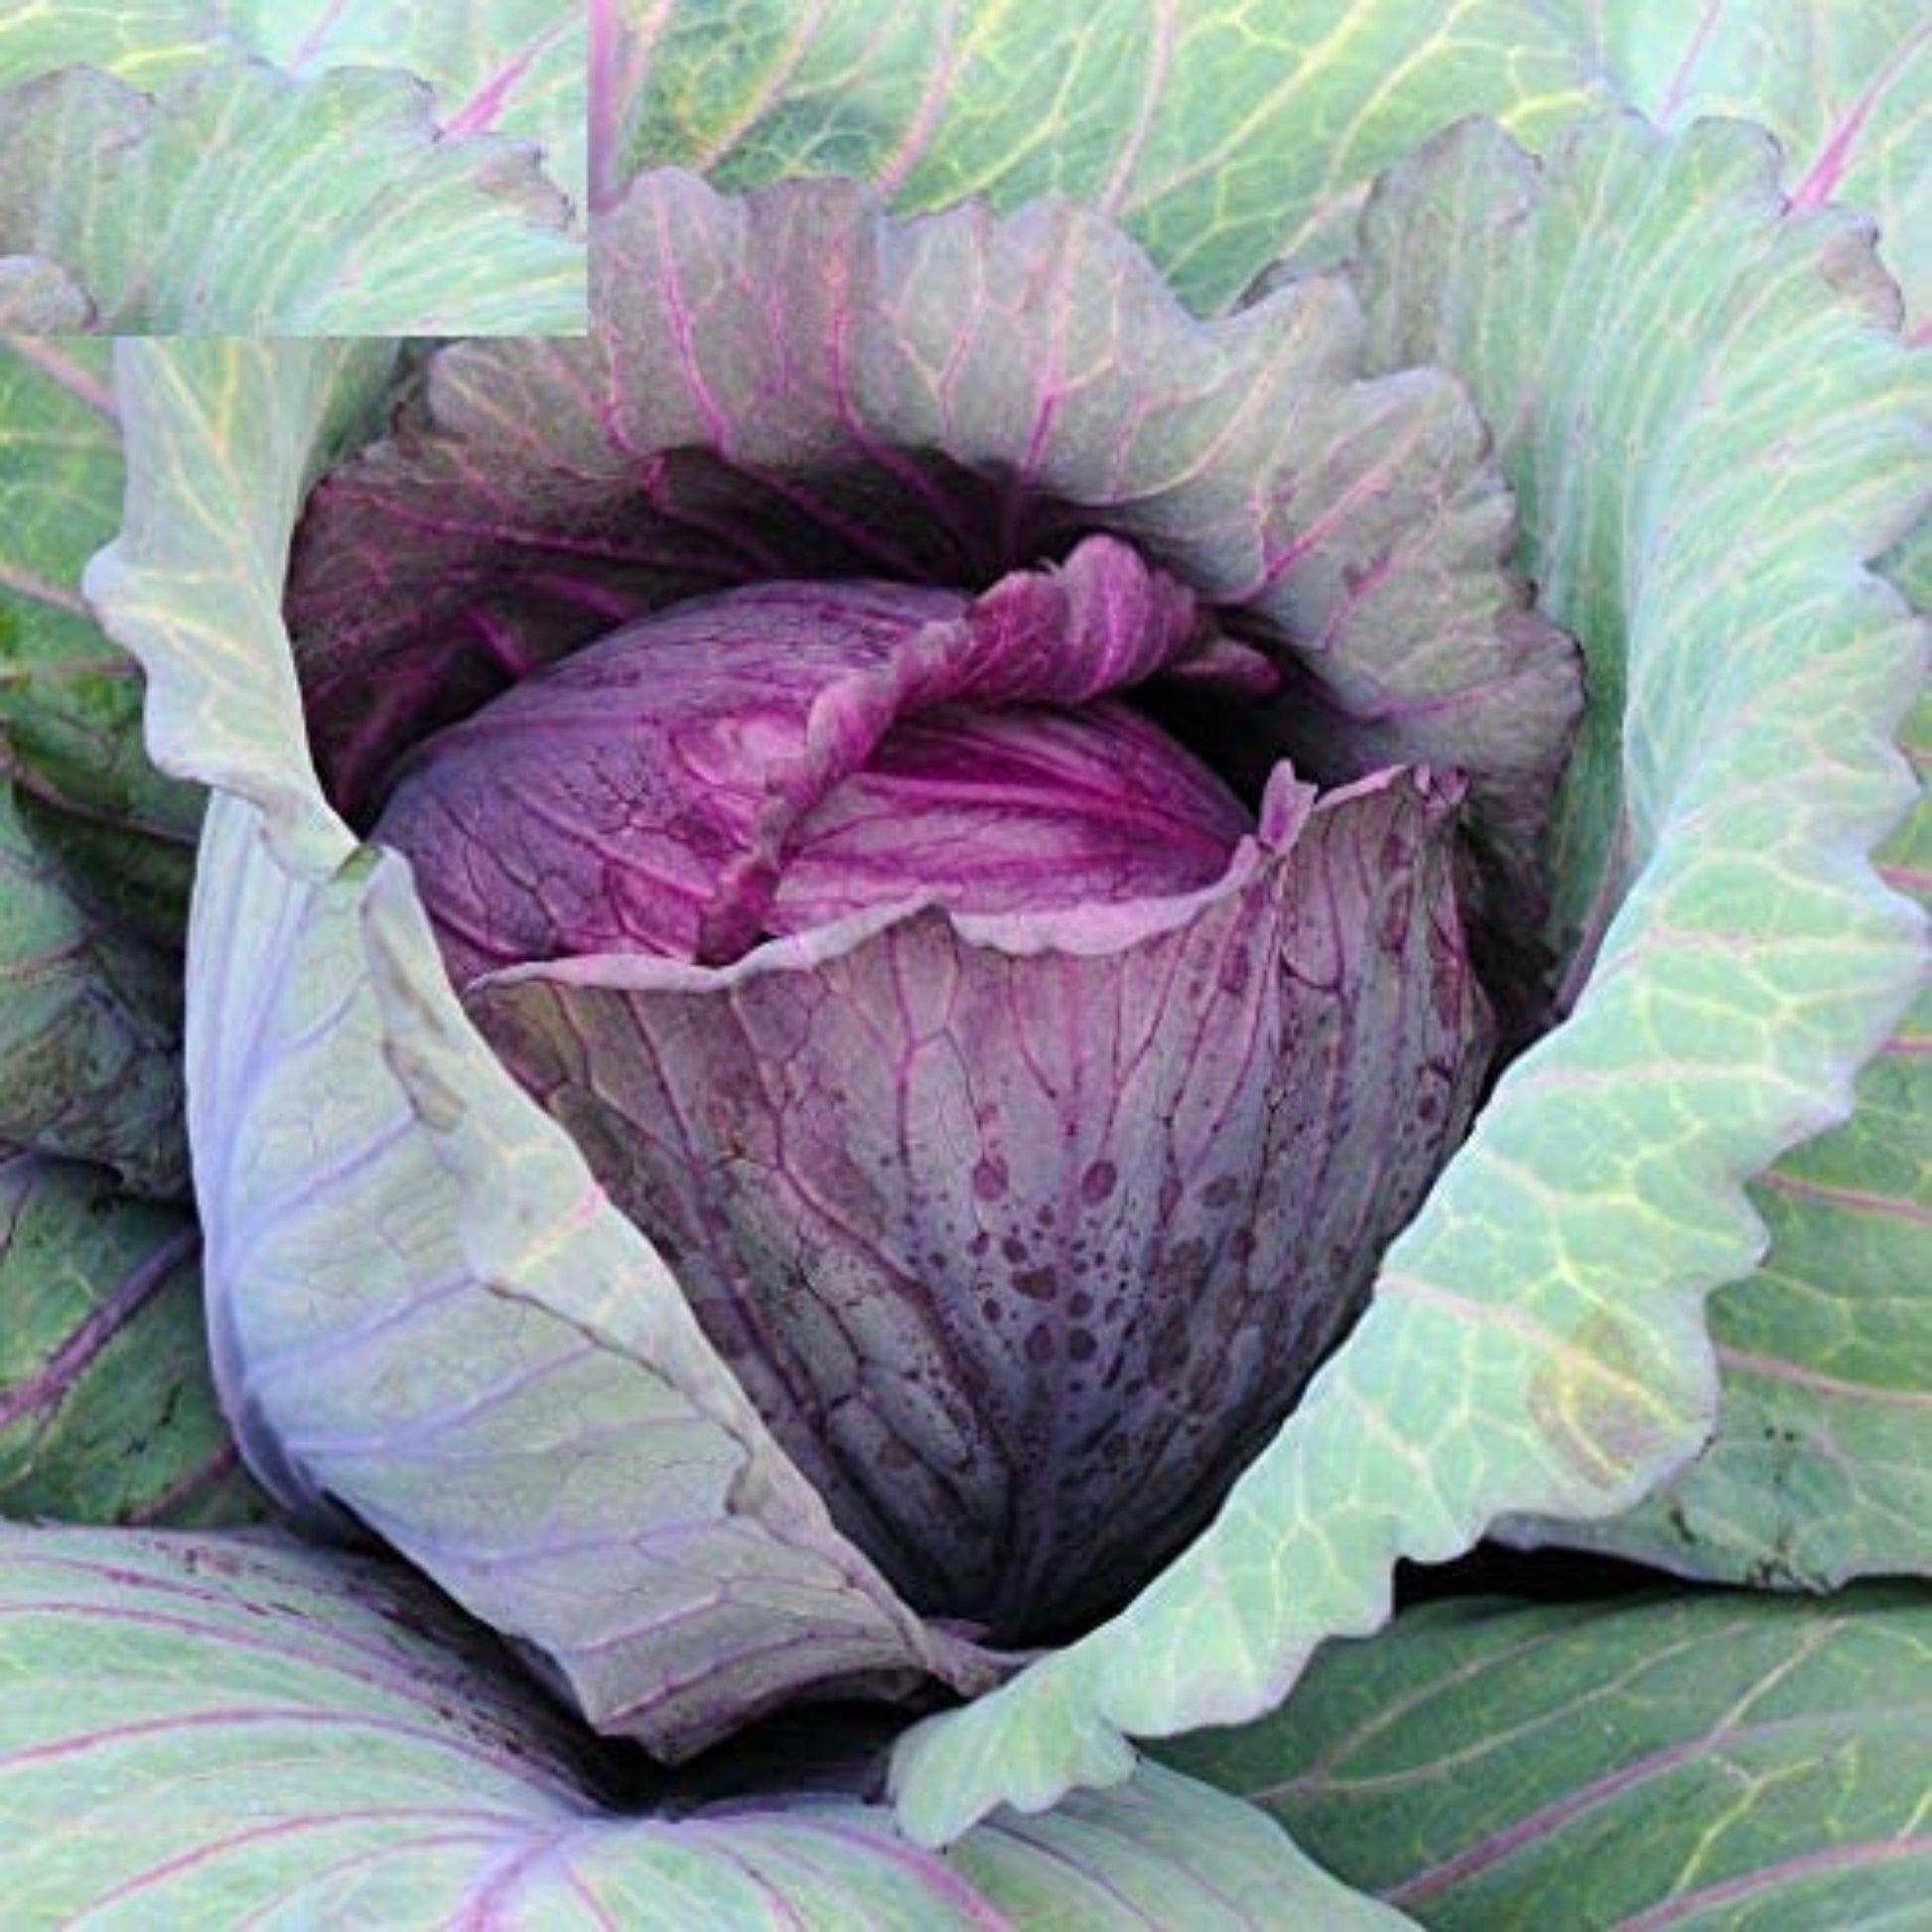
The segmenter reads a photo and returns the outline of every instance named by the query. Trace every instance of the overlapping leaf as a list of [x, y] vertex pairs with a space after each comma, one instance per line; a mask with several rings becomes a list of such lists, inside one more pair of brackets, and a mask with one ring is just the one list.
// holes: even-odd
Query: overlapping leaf
[[139, 667], [103, 637], [87, 613], [76, 584], [84, 558], [115, 526], [123, 472], [103, 350], [20, 340], [0, 346], [0, 1139], [109, 1164], [143, 1191], [169, 1193], [186, 1187], [186, 1151], [180, 1119], [180, 951], [200, 791], [158, 776], [141, 749]]
[[0, 1876], [10, 1918], [27, 1925], [121, 1914], [131, 1922], [231, 1924], [253, 1917], [425, 1928], [467, 1922], [658, 1927], [767, 1923], [987, 1928], [1047, 1921], [1070, 1932], [1180, 1925], [1237, 1932], [1283, 1911], [1337, 1928], [1406, 1923], [1301, 1861], [1273, 1823], [1243, 1803], [1152, 1766], [1126, 1791], [1078, 1800], [1049, 1821], [994, 1820], [943, 1859], [905, 1846], [878, 1805], [807, 1787], [810, 1766], [793, 1764], [796, 1787], [680, 1806], [646, 1768], [600, 1750], [522, 1680], [501, 1646], [399, 1568], [308, 1550], [265, 1534], [219, 1538], [0, 1527]]
[[901, 1746], [903, 1813], [920, 1837], [944, 1837], [1001, 1798], [1034, 1805], [1130, 1764], [1121, 1731], [1166, 1731], [1253, 1715], [1279, 1697], [1321, 1636], [1371, 1627], [1384, 1610], [1390, 1558], [1449, 1556], [1501, 1512], [1605, 1515], [1625, 1506], [1699, 1444], [1714, 1409], [1714, 1367], [1699, 1316], [1705, 1291], [1751, 1268], [1762, 1238], [1740, 1186], [1794, 1141], [1846, 1116], [1852, 1075], [1903, 1005], [1920, 967], [1917, 921], [1861, 859], [1903, 811], [1910, 784], [1891, 742], [1917, 668], [1917, 638], [1902, 605], [1863, 565], [1904, 531], [1921, 505], [1919, 380], [1885, 325], [1895, 312], [1855, 228], [1839, 217], [1782, 218], [1769, 144], [1746, 128], [1710, 124], [1669, 143], [1631, 119], [1585, 129], [1544, 173], [1493, 129], [1474, 124], [1431, 146], [1382, 190], [1364, 224], [1366, 306], [1383, 362], [1444, 361], [1466, 376], [1493, 425], [1524, 512], [1527, 567], [1589, 652], [1593, 712], [1569, 783], [1559, 887], [1567, 926], [1594, 967], [1570, 1020], [1508, 1071], [1474, 1134], [1388, 1259], [1374, 1308], [1203, 1539], [1120, 1619]]
[[1339, 1873], [1439, 1928], [1546, 1925], [1849, 1926], [1915, 1922], [1932, 1887], [1932, 1843], [1923, 1818], [1932, 1765], [1932, 1600], [1912, 1589], [1865, 1586], [1823, 1603], [1717, 1591], [1536, 1607], [1497, 1599], [1445, 1600], [1402, 1615], [1373, 1641], [1327, 1647], [1277, 1717], [1243, 1730], [1199, 1735], [1164, 1752], [1179, 1765], [1260, 1803]]
[[106, 345], [15, 340], [0, 345], [0, 757], [34, 812], [35, 829], [83, 866], [92, 887], [146, 936], [178, 951], [185, 918], [192, 844], [200, 816], [201, 789], [159, 775], [146, 757], [141, 738], [142, 680], [137, 662], [102, 636], [78, 589], [87, 556], [118, 528], [124, 478]]
[[1800, 205], [1833, 201], [1873, 213], [1879, 225], [1881, 253], [1905, 292], [1909, 314], [1921, 331], [1932, 318], [1932, 153], [1925, 139], [1925, 103], [1932, 80], [1932, 21], [1917, 0], [1863, 0], [1850, 7], [1833, 0], [1712, 0], [1693, 8], [1673, 0], [1564, 0], [1550, 11], [1572, 22], [1581, 48], [1629, 102], [1665, 128], [1682, 128], [1700, 116], [1729, 115], [1767, 125], [1786, 151], [1786, 181]]
[[209, 1381], [200, 1293], [198, 1232], [190, 1210], [120, 1196], [100, 1169], [18, 1153], [0, 1156], [0, 1515], [192, 1526], [242, 1520], [262, 1512], [262, 1502], [242, 1473]]
[[[1932, 1108], [1932, 1001], [1925, 996], [1859, 1078], [1854, 1116], [1844, 1127], [1795, 1151], [1753, 1184], [1752, 1200], [1772, 1234], [1769, 1254], [1754, 1275], [1720, 1291], [1710, 1307], [1723, 1392], [1716, 1436], [1688, 1468], [1629, 1513], [1602, 1524], [1512, 1525], [1517, 1537], [1599, 1549], [1694, 1577], [1777, 1587], [1831, 1588], [1859, 1575], [1932, 1574], [1932, 1325], [1925, 1309], [1927, 1230], [1932, 1224], [1932, 1172], [1925, 1159]], [[1932, 802], [1922, 802], [1908, 827], [1883, 850], [1881, 872], [1897, 888], [1924, 896], [1932, 874]], [[1932, 706], [1923, 701], [1907, 745], [1923, 771], [1932, 753]]]
[[730, 189], [792, 174], [848, 173], [879, 181], [900, 207], [929, 207], [980, 194], [1002, 207], [1056, 191], [1116, 216], [1159, 259], [1178, 293], [1197, 307], [1220, 308], [1276, 256], [1336, 253], [1369, 179], [1434, 129], [1464, 114], [1490, 112], [1527, 137], [1611, 100], [1570, 31], [1529, 0], [1469, 0], [1426, 17], [1408, 0], [1322, 0], [1293, 6], [1175, 5], [1170, 0], [1111, 0], [1067, 10], [929, 0], [883, 10], [862, 0], [820, 0], [804, 8], [772, 0], [608, 0], [598, 9], [593, 64], [593, 205], [608, 203], [639, 168], [671, 164], [697, 169]]
[[404, 72], [346, 68], [296, 80], [261, 63], [226, 62], [189, 70], [148, 96], [93, 69], [61, 69], [0, 93], [9, 138], [0, 162], [0, 255], [40, 257], [66, 266], [92, 301], [97, 329], [120, 334], [483, 334], [581, 330], [586, 316], [586, 248], [568, 230], [569, 207], [526, 150], [489, 134], [439, 136], [425, 85]]
[[0, 86], [65, 67], [92, 65], [142, 89], [239, 52], [259, 56], [292, 72], [311, 74], [348, 65], [409, 71], [434, 89], [437, 126], [452, 134], [489, 130], [540, 143], [547, 171], [581, 208], [584, 192], [586, 17], [574, 0], [443, 0], [436, 6], [398, 7], [389, 0], [33, 0], [0, 19]]
[[[545, 171], [580, 210], [585, 204], [587, 12], [581, 0], [437, 0], [437, 4], [397, 7], [392, 0], [312, 0], [297, 6], [282, 0], [224, 0], [218, 8], [242, 46], [295, 72], [352, 65], [403, 69], [424, 80], [434, 90], [436, 122], [447, 133], [494, 132], [540, 143]], [[210, 12], [210, 0], [200, 0], [200, 12]]]

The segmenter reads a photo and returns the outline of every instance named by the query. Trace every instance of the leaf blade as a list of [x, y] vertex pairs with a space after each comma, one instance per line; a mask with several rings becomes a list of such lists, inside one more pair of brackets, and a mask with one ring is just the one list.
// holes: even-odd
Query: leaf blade
[[1822, 1603], [1709, 1591], [1547, 1606], [1467, 1598], [1410, 1610], [1372, 1641], [1326, 1648], [1283, 1711], [1257, 1726], [1177, 1741], [1163, 1756], [1260, 1802], [1353, 1881], [1445, 1927], [1538, 1922], [1547, 1915], [1616, 1925], [1872, 1923], [1922, 1897], [1932, 1847], [1915, 1820], [1928, 1768], [1923, 1718], [1932, 1690], [1932, 1609], [1909, 1588], [1868, 1586]]
[[1276, 1825], [1237, 1799], [1153, 1767], [1129, 1791], [1090, 1798], [1058, 1822], [993, 1821], [947, 1861], [904, 1845], [882, 1807], [842, 1793], [865, 1765], [814, 1792], [809, 1764], [750, 1797], [689, 1796], [599, 1749], [518, 1672], [506, 1651], [413, 1575], [392, 1563], [309, 1547], [272, 1532], [194, 1536], [0, 1525], [0, 1802], [12, 1828], [0, 1845], [9, 1909], [29, 1924], [118, 1912], [147, 1921], [230, 1923], [251, 1915], [430, 1928], [462, 1921], [657, 1926], [756, 1923], [996, 1929], [1035, 1896], [1042, 1862], [1069, 1927], [1163, 1926], [1167, 1904], [1183, 1900], [1204, 1927], [1253, 1925], [1244, 1902], [1305, 1898], [1337, 1925], [1386, 1926], [1404, 1921], [1339, 1886], [1295, 1854]]
[[594, 99], [596, 200], [604, 204], [641, 167], [690, 166], [737, 190], [787, 175], [838, 172], [879, 180], [901, 208], [931, 207], [977, 194], [1006, 208], [1046, 193], [1070, 196], [1123, 219], [1192, 307], [1218, 310], [1285, 252], [1311, 261], [1339, 253], [1366, 184], [1424, 134], [1458, 114], [1493, 112], [1522, 134], [1544, 131], [1610, 98], [1568, 31], [1520, 0], [1476, 0], [1419, 31], [1417, 10], [1396, 0], [1251, 11], [1145, 0], [1103, 0], [1076, 15], [929, 0], [882, 18], [861, 0], [833, 0], [808, 9], [688, 0], [667, 8], [627, 0], [613, 9], [595, 60], [604, 80]]
[[[433, 335], [579, 332], [585, 323], [587, 252], [568, 229], [568, 207], [526, 151], [492, 135], [442, 134], [433, 123], [426, 86], [398, 69], [340, 69], [297, 79], [257, 62], [222, 62], [192, 69], [147, 97], [93, 68], [62, 68], [0, 93], [11, 134], [0, 172], [0, 248], [65, 263], [84, 284], [98, 311], [94, 327], [119, 335]], [[328, 187], [318, 199], [318, 170], [326, 161]]]

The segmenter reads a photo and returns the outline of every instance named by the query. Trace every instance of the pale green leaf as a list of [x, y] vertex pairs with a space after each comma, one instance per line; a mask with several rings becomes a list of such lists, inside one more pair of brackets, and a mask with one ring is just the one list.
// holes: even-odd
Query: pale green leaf
[[1177, 1764], [1262, 1804], [1338, 1872], [1436, 1927], [1677, 1926], [1735, 1932], [1922, 1923], [1932, 1870], [1924, 1808], [1932, 1785], [1932, 1602], [1921, 1590], [1866, 1586], [1821, 1603], [1716, 1591], [1556, 1606], [1474, 1598], [1440, 1602], [1406, 1613], [1371, 1641], [1324, 1648], [1280, 1714], [1247, 1729], [1197, 1735], [1163, 1751]]
[[97, 329], [122, 335], [488, 334], [582, 330], [586, 314], [587, 249], [567, 230], [568, 207], [525, 150], [492, 135], [438, 132], [425, 84], [402, 71], [344, 68], [297, 79], [259, 63], [224, 62], [192, 69], [146, 96], [95, 69], [60, 69], [0, 93], [9, 138], [0, 159], [0, 254], [43, 256], [68, 268], [94, 302]]
[[399, 1566], [306, 1548], [267, 1534], [198, 1537], [0, 1526], [0, 1879], [9, 1924], [376, 1925], [401, 1931], [466, 1924], [655, 1928], [780, 1924], [826, 1932], [1051, 1926], [1058, 1932], [1245, 1932], [1285, 1911], [1307, 1924], [1383, 1927], [1407, 1921], [1338, 1885], [1298, 1855], [1267, 1817], [1227, 1795], [1152, 1766], [1122, 1792], [1085, 1795], [1052, 1820], [994, 1819], [944, 1859], [906, 1846], [882, 1808], [843, 1792], [866, 1777], [866, 1759], [827, 1778], [792, 1753], [792, 1782], [767, 1776], [735, 1794], [729, 1766], [711, 1774], [721, 1796], [685, 1791], [565, 1722], [495, 1640]]
[[1568, 31], [1532, 0], [1476, 0], [1426, 12], [1407, 0], [1311, 0], [1292, 6], [1176, 5], [1171, 0], [1105, 0], [1070, 10], [993, 0], [927, 0], [883, 10], [862, 0], [824, 0], [805, 8], [780, 0], [619, 0], [594, 55], [594, 203], [606, 202], [639, 168], [676, 163], [732, 189], [789, 174], [853, 174], [879, 181], [901, 207], [928, 207], [978, 194], [1005, 207], [1049, 192], [1068, 195], [1121, 219], [1191, 305], [1220, 308], [1268, 262], [1288, 252], [1309, 259], [1338, 252], [1371, 177], [1448, 120], [1486, 111], [1529, 138], [1611, 99]]
[[1265, 1838], [1266, 1815], [1254, 1806], [1232, 1806], [1212, 1785], [1174, 1776], [1160, 1765], [1143, 1764], [1131, 1782], [1107, 1792], [1075, 1792], [1051, 1812], [1035, 1818], [1005, 1812], [949, 1849], [947, 1860], [1007, 1914], [1016, 1932], [1106, 1932], [1137, 1924], [1198, 1932], [1247, 1932], [1266, 1926], [1302, 1926], [1331, 1932], [1388, 1932], [1413, 1921], [1369, 1895], [1344, 1887], [1278, 1834]]
[[[1690, 1467], [1627, 1514], [1601, 1524], [1512, 1525], [1516, 1538], [1587, 1546], [1700, 1578], [1779, 1587], [1832, 1588], [1859, 1575], [1932, 1574], [1932, 1324], [1925, 1304], [1932, 1207], [1932, 995], [1924, 997], [1859, 1078], [1855, 1114], [1845, 1126], [1794, 1151], [1754, 1184], [1751, 1198], [1772, 1234], [1771, 1251], [1754, 1275], [1718, 1291], [1710, 1307], [1723, 1392], [1716, 1436]], [[1932, 897], [1932, 800], [1922, 799], [1910, 822], [1881, 852], [1881, 873], [1900, 890]], [[1922, 770], [1932, 761], [1932, 701], [1922, 700], [1906, 746]]]
[[1919, 0], [1721, 0], [1688, 7], [1679, 0], [1562, 0], [1552, 11], [1571, 20], [1583, 48], [1630, 103], [1669, 129], [1710, 114], [1750, 118], [1771, 129], [1786, 153], [1785, 179], [1799, 203], [1838, 202], [1876, 216], [1882, 256], [1904, 288], [1910, 313], [1921, 330], [1932, 320], [1932, 143], [1926, 140], [1926, 100], [1932, 84], [1932, 20]]
[[296, 515], [307, 485], [378, 407], [395, 355], [394, 345], [219, 344], [122, 345], [118, 351], [126, 447], [134, 480], [121, 534], [86, 567], [85, 588], [115, 638], [144, 663], [151, 681], [147, 721], [148, 748], [162, 768], [258, 798], [278, 849], [315, 872], [334, 870], [354, 841], [322, 796], [311, 767], [300, 699], [281, 624], [280, 596]]
[[142, 89], [238, 52], [257, 55], [292, 72], [312, 73], [350, 65], [410, 71], [435, 90], [437, 124], [455, 133], [489, 130], [540, 143], [549, 174], [581, 207], [584, 190], [586, 17], [569, 0], [441, 0], [434, 6], [410, 5], [404, 0], [19, 0], [0, 21], [0, 85], [69, 66], [92, 65]]
[[1383, 363], [1446, 362], [1471, 382], [1519, 494], [1527, 572], [1589, 652], [1593, 713], [1570, 778], [1558, 886], [1567, 928], [1594, 966], [1568, 1022], [1509, 1069], [1472, 1136], [1388, 1258], [1372, 1310], [1203, 1538], [1119, 1619], [900, 1746], [901, 1813], [919, 1838], [942, 1839], [1003, 1798], [1034, 1806], [1124, 1764], [1122, 1732], [1163, 1732], [1253, 1716], [1279, 1698], [1321, 1637], [1371, 1628], [1385, 1612], [1391, 1558], [1445, 1559], [1503, 1513], [1604, 1516], [1626, 1507], [1700, 1444], [1715, 1410], [1715, 1368], [1700, 1318], [1705, 1292], [1750, 1270], [1763, 1239], [1740, 1185], [1796, 1141], [1846, 1117], [1853, 1073], [1902, 1009], [1922, 967], [1917, 920], [1863, 858], [1903, 812], [1910, 785], [1891, 739], [1912, 689], [1919, 640], [1898, 598], [1863, 566], [1905, 530], [1922, 502], [1921, 381], [1885, 325], [1887, 291], [1840, 217], [1782, 218], [1768, 146], [1748, 129], [1711, 124], [1670, 143], [1624, 119], [1584, 130], [1545, 172], [1481, 123], [1435, 142], [1382, 189], [1364, 220], [1365, 303]]

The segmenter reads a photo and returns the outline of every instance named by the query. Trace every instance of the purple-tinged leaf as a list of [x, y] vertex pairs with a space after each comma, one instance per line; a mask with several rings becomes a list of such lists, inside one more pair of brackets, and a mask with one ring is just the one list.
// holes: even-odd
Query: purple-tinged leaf
[[1316, 800], [1284, 771], [1224, 879], [1192, 895], [1042, 912], [872, 914], [769, 944], [723, 971], [619, 954], [507, 970], [471, 988], [469, 1007], [506, 1063], [569, 1131], [614, 1201], [653, 1238], [714, 1344], [841, 1525], [915, 1605], [1024, 1642], [1113, 1608], [1198, 1529], [1358, 1311], [1379, 1258], [1467, 1127], [1493, 1038], [1462, 945], [1451, 875], [1452, 794], [1406, 770]]
[[1336, 279], [1298, 283], [1213, 324], [1191, 319], [1137, 250], [1101, 219], [1067, 205], [1041, 204], [1001, 222], [978, 207], [899, 224], [852, 183], [795, 184], [730, 203], [686, 175], [640, 177], [603, 226], [597, 332], [585, 345], [466, 345], [437, 358], [426, 421], [345, 465], [312, 495], [291, 569], [288, 611], [325, 784], [358, 824], [394, 759], [425, 732], [467, 714], [529, 671], [651, 609], [744, 584], [834, 577], [885, 578], [972, 593], [1098, 530], [1123, 538], [1192, 594], [1224, 629], [1281, 663], [1297, 697], [1278, 714], [1286, 745], [1323, 782], [1344, 782], [1402, 761], [1467, 772], [1469, 837], [1485, 855], [1492, 949], [1521, 948], [1516, 977], [1533, 981], [1540, 910], [1536, 839], [1581, 702], [1574, 648], [1535, 615], [1508, 566], [1512, 505], [1489, 464], [1487, 436], [1455, 382], [1424, 369], [1363, 381], [1354, 298]]
[[[880, 583], [774, 583], [693, 602], [613, 632], [410, 751], [371, 837], [408, 855], [458, 987], [490, 968], [608, 950], [726, 963], [769, 933], [796, 931], [838, 909], [922, 897], [981, 911], [994, 902], [1057, 904], [1184, 891], [1217, 877], [1251, 817], [1213, 776], [1122, 705], [1090, 702], [1200, 658], [1191, 600], [1109, 538], [1080, 544], [1062, 569], [1011, 575], [981, 597]], [[959, 792], [968, 797], [953, 817], [868, 831], [868, 822]], [[972, 726], [1006, 707], [1006, 784]], [[934, 871], [922, 872], [905, 849], [908, 838], [934, 846]]]

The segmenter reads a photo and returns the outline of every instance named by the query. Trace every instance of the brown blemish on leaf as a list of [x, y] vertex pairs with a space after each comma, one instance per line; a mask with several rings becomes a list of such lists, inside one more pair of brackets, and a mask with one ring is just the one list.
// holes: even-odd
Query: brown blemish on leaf
[[1687, 1420], [1657, 1388], [1662, 1379], [1655, 1350], [1638, 1327], [1618, 1316], [1598, 1311], [1583, 1323], [1571, 1344], [1551, 1353], [1531, 1379], [1527, 1410], [1536, 1429], [1567, 1468], [1594, 1487], [1607, 1490], [1619, 1488], [1643, 1465], [1663, 1459], [1680, 1446]]

